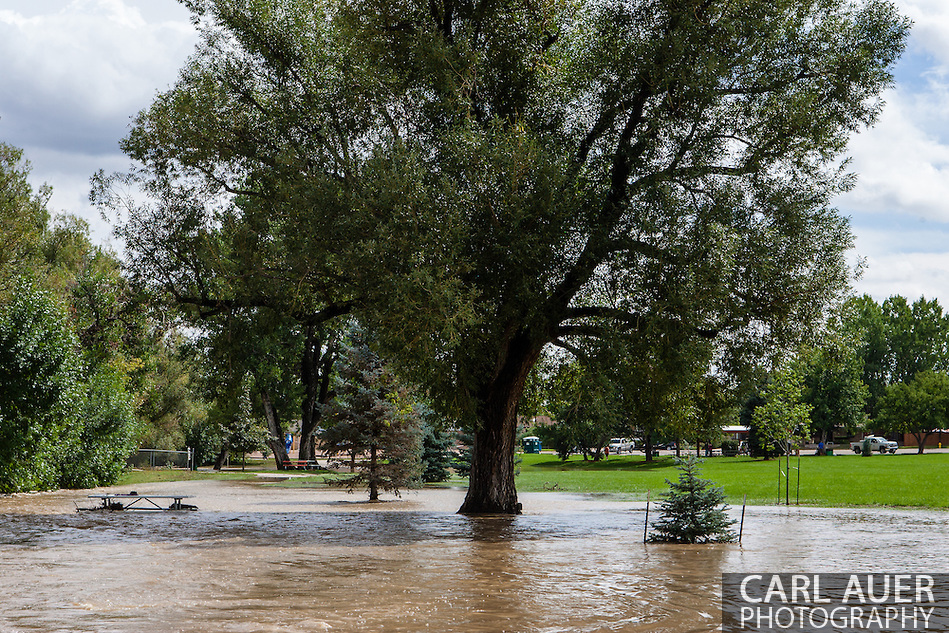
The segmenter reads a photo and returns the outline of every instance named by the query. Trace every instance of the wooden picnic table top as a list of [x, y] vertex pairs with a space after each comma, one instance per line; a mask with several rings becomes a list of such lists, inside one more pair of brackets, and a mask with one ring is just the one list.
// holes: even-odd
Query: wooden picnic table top
[[138, 493], [133, 494], [127, 493], [103, 493], [99, 494], [91, 494], [87, 496], [90, 498], [106, 499], [121, 498], [126, 498], [130, 499], [141, 498], [166, 499], [176, 499], [193, 498], [193, 495], [168, 495], [160, 494]]
[[[178, 494], [153, 494], [132, 492], [134, 493], [101, 493], [89, 494], [88, 497], [101, 500], [100, 509], [119, 510], [192, 510], [197, 508], [183, 503], [182, 500], [192, 498], [192, 495]], [[162, 500], [174, 500], [169, 507], [165, 507], [158, 502]]]

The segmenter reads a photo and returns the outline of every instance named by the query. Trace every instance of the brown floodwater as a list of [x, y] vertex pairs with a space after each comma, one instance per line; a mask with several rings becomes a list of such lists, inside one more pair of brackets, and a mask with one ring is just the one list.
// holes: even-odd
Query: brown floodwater
[[722, 572], [949, 572], [949, 514], [942, 511], [749, 507], [742, 545], [688, 546], [643, 544], [644, 505], [601, 496], [546, 493], [520, 495], [526, 512], [522, 516], [469, 518], [455, 514], [465, 493], [457, 489], [410, 492], [382, 503], [368, 504], [361, 496], [322, 490], [272, 488], [263, 484], [214, 481], [142, 485], [138, 492], [190, 494], [198, 512], [130, 513], [75, 512], [76, 504], [87, 505], [85, 492], [69, 491], [0, 497], [0, 632], [152, 632], [388, 631], [541, 632], [571, 631], [674, 632], [713, 631], [719, 628]]

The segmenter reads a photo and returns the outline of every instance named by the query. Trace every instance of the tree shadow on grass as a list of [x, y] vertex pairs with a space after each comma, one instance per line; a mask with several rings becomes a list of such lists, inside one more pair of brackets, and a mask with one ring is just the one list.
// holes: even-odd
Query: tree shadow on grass
[[618, 456], [595, 462], [591, 460], [574, 460], [562, 461], [556, 458], [546, 461], [535, 463], [524, 468], [537, 469], [543, 471], [589, 471], [593, 472], [616, 471], [647, 471], [670, 468], [674, 466], [674, 456], [663, 456], [657, 457], [651, 462], [646, 462], [644, 457], [622, 457]]

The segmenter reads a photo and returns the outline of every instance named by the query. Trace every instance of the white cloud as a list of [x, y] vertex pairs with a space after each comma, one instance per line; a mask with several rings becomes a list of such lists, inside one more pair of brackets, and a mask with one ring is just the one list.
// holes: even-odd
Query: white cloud
[[933, 57], [943, 66], [949, 66], [949, 4], [943, 0], [897, 0], [896, 5], [903, 14], [913, 20], [912, 45], [920, 48]]
[[[129, 163], [128, 158], [117, 152], [112, 154], [94, 156], [39, 148], [30, 153], [28, 157], [34, 168], [31, 184], [36, 188], [45, 183], [52, 186], [53, 192], [48, 207], [51, 214], [56, 215], [65, 213], [79, 215], [89, 223], [92, 235], [96, 237], [96, 243], [105, 243], [110, 241], [112, 228], [90, 204], [88, 199], [91, 187], [90, 178], [99, 168], [108, 173], [126, 170]], [[36, 170], [36, 165], [43, 165], [43, 170]]]
[[34, 167], [31, 182], [36, 187], [46, 182], [53, 187], [51, 211], [75, 213], [89, 221], [96, 241], [108, 241], [109, 229], [88, 202], [89, 178], [101, 168], [108, 172], [125, 169], [129, 162], [117, 152], [119, 140], [127, 134], [131, 117], [150, 104], [156, 93], [173, 83], [182, 64], [191, 53], [198, 38], [187, 11], [177, 0], [5, 0], [0, 11], [0, 59], [4, 59], [0, 83], [0, 140], [23, 148]]
[[860, 176], [855, 190], [840, 198], [839, 205], [853, 212], [900, 213], [938, 221], [949, 221], [949, 147], [932, 133], [921, 128], [912, 103], [914, 99], [894, 91], [887, 95], [888, 103], [876, 127], [853, 137], [849, 147], [853, 159], [852, 168]]
[[838, 204], [850, 214], [877, 213], [900, 214], [937, 221], [949, 221], [949, 122], [945, 115], [949, 107], [949, 3], [944, 0], [898, 0], [899, 9], [914, 21], [908, 54], [897, 66], [897, 85], [885, 94], [886, 105], [876, 126], [853, 137], [848, 150], [853, 158], [852, 168], [859, 176], [857, 189], [839, 199]]
[[867, 292], [880, 301], [893, 294], [901, 294], [912, 299], [924, 295], [949, 305], [949, 121], [945, 114], [949, 109], [949, 3], [944, 0], [897, 0], [898, 8], [914, 22], [907, 53], [896, 68], [897, 85], [884, 96], [887, 102], [878, 124], [872, 129], [853, 136], [849, 148], [853, 169], [859, 177], [856, 189], [838, 200], [837, 205], [852, 218], [857, 240], [855, 254], [866, 258], [867, 267], [863, 278], [855, 284], [858, 292]]
[[922, 296], [939, 299], [943, 306], [949, 305], [949, 253], [943, 252], [917, 253], [891, 253], [880, 254], [866, 258], [867, 268], [862, 279], [855, 284], [855, 288], [859, 294], [868, 293], [880, 302], [893, 294], [900, 294], [912, 301]]
[[864, 258], [866, 266], [862, 278], [854, 284], [858, 293], [868, 293], [880, 302], [895, 293], [913, 299], [923, 296], [930, 298], [938, 298], [943, 305], [949, 305], [949, 223], [934, 223], [904, 215], [891, 214], [855, 218], [856, 247], [853, 256]]
[[[185, 14], [175, 21], [146, 22], [139, 10], [120, 0], [74, 0], [54, 12], [31, 16], [8, 10], [0, 12], [0, 58], [4, 59], [3, 89], [0, 98], [0, 136], [15, 143], [61, 148], [65, 144], [90, 150], [98, 141], [98, 151], [114, 151], [116, 141], [125, 131], [129, 117], [146, 105], [157, 90], [166, 87], [174, 80], [178, 68], [193, 48], [196, 36]], [[102, 139], [107, 132], [112, 138]]]

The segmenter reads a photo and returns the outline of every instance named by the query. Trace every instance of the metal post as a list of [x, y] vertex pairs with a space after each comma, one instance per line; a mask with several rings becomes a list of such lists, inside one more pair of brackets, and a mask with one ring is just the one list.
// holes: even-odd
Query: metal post
[[790, 464], [790, 444], [788, 442], [786, 463], [787, 467], [786, 472], [786, 505], [789, 505], [789, 486]]
[[744, 494], [742, 511], [740, 524], [739, 537], [738, 542], [741, 543], [742, 539], [743, 531], [743, 527], [747, 498], [747, 493]]
[[796, 505], [799, 505], [800, 489], [801, 464], [800, 455], [798, 452], [797, 482]]
[[780, 502], [780, 490], [781, 476], [782, 474], [780, 456], [776, 461], [778, 467], [777, 472], [777, 493], [776, 502], [779, 506]]
[[643, 542], [646, 543], [647, 541], [648, 526], [648, 522], [650, 499], [650, 494], [651, 490], [647, 489], [647, 501], [645, 517]]

